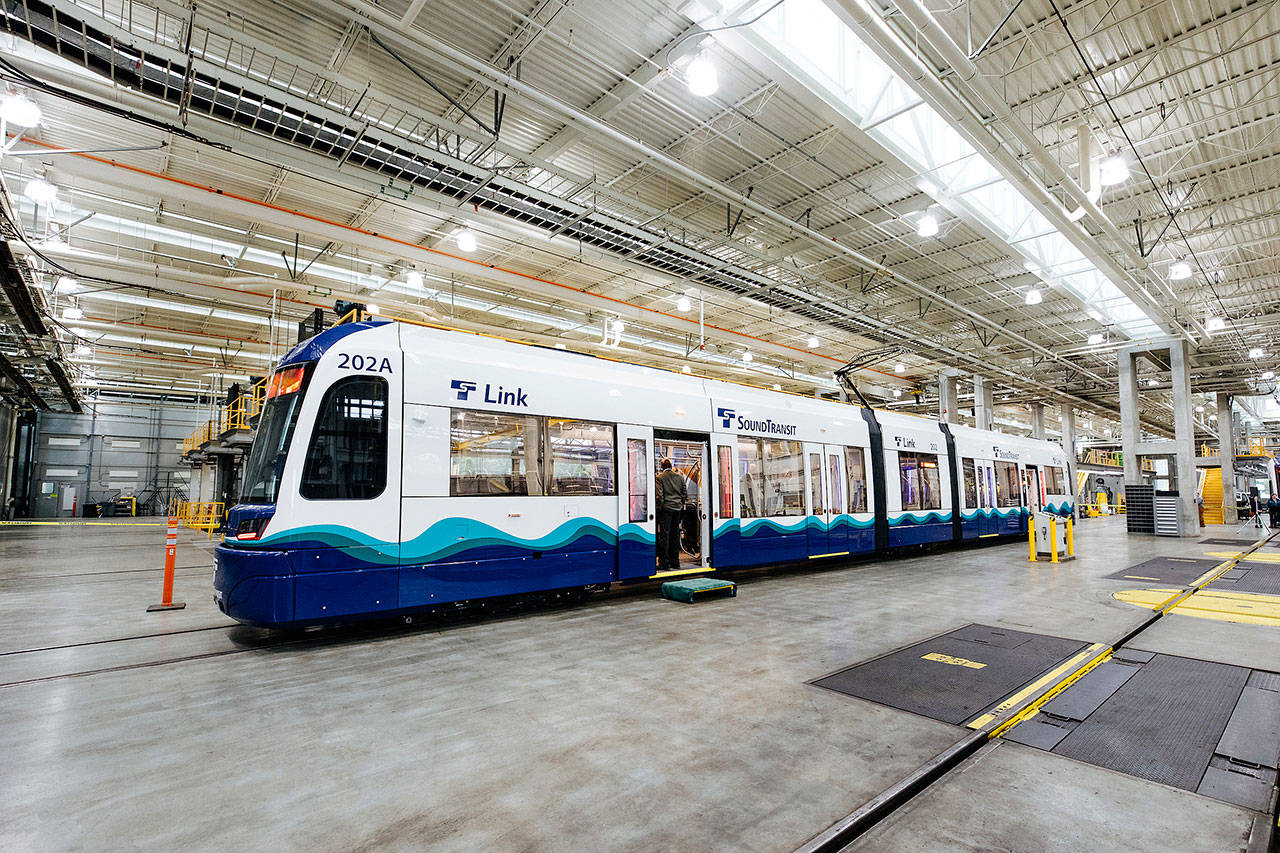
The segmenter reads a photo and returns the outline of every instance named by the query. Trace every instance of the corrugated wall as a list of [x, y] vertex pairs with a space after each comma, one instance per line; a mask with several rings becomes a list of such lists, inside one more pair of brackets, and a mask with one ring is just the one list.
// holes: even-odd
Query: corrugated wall
[[85, 414], [41, 413], [32, 486], [32, 517], [68, 517], [87, 502], [103, 501], [119, 495], [133, 495], [162, 511], [173, 489], [187, 494], [192, 469], [179, 461], [182, 440], [209, 416], [205, 409], [169, 403], [85, 403]]

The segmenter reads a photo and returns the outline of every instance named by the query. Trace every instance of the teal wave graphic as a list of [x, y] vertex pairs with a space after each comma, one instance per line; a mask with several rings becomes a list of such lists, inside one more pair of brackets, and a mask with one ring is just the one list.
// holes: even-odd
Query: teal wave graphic
[[930, 523], [951, 522], [951, 512], [942, 513], [931, 511], [926, 513], [907, 512], [889, 519], [890, 526], [906, 526]]
[[969, 510], [962, 511], [962, 518], [966, 520], [974, 520], [981, 517], [989, 519], [994, 518], [1006, 519], [1021, 514], [1022, 510], [1019, 506], [1014, 508], [1002, 509], [992, 508]]

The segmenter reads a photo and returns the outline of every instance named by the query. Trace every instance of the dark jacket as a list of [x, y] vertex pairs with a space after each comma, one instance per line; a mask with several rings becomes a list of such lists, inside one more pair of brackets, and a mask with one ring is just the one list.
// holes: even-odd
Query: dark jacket
[[666, 469], [659, 474], [656, 481], [657, 491], [657, 504], [659, 509], [669, 511], [680, 511], [684, 509], [687, 493], [684, 477], [672, 469]]

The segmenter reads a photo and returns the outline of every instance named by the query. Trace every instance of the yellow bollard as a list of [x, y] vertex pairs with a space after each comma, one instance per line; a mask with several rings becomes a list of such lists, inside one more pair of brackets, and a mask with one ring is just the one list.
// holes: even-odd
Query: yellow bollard
[[1073, 520], [1072, 516], [1067, 516], [1067, 555], [1073, 557], [1074, 555], [1073, 530]]
[[1029, 526], [1029, 532], [1030, 554], [1029, 559], [1033, 562], [1037, 560], [1036, 551], [1036, 542], [1034, 516], [1032, 516]]
[[1050, 520], [1050, 526], [1049, 530], [1050, 534], [1051, 562], [1058, 563], [1059, 561], [1057, 549], [1056, 528], [1057, 519], [1055, 518]]

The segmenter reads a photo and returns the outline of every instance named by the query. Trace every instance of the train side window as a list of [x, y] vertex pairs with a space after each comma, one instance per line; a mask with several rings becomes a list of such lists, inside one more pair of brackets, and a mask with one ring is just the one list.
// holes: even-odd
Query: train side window
[[732, 448], [722, 445], [718, 450], [718, 509], [720, 518], [734, 518], [733, 499], [733, 487]]
[[453, 409], [451, 413], [450, 496], [518, 496], [543, 494], [541, 446], [541, 419], [537, 417]]
[[863, 447], [845, 447], [846, 468], [848, 479], [848, 512], [854, 513], [867, 511], [867, 497], [866, 478]]
[[764, 502], [764, 483], [762, 467], [761, 439], [739, 437], [738, 442], [740, 473], [740, 484], [741, 518], [761, 518]]
[[828, 464], [830, 491], [830, 503], [829, 512], [836, 514], [842, 513], [844, 504], [842, 491], [843, 487], [841, 476], [839, 455], [832, 453], [828, 455]]
[[804, 457], [802, 443], [798, 441], [763, 439], [762, 467], [764, 476], [766, 515], [770, 517], [799, 516], [804, 514]]
[[1057, 495], [1067, 494], [1065, 486], [1065, 479], [1062, 467], [1052, 466], [1046, 466], [1044, 469], [1046, 485], [1046, 493]]
[[604, 496], [616, 494], [614, 470], [614, 426], [610, 424], [566, 419], [551, 418], [546, 421], [548, 472], [548, 493], [553, 495], [584, 496]]
[[648, 473], [649, 467], [646, 439], [628, 439], [628, 478], [629, 500], [629, 522], [644, 522], [648, 520]]
[[899, 460], [902, 510], [941, 509], [940, 473], [938, 467], [938, 456], [934, 454], [900, 452], [898, 456]]
[[376, 498], [386, 487], [388, 434], [387, 413], [388, 384], [384, 378], [356, 376], [341, 379], [327, 390], [321, 402], [304, 465], [300, 491], [302, 498], [317, 500], [364, 500]]
[[965, 507], [970, 508], [975, 508], [979, 507], [978, 488], [978, 483], [975, 460], [971, 458], [962, 458], [964, 482]]
[[1004, 508], [1021, 506], [1021, 488], [1019, 474], [1016, 464], [1007, 462], [997, 461], [994, 463], [996, 487], [997, 506]]

